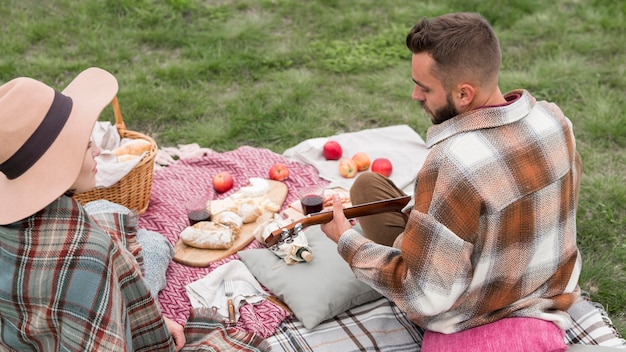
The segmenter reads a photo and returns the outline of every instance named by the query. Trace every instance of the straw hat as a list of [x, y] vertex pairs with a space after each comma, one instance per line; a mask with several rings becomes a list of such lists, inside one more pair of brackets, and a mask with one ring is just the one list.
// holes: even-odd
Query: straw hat
[[44, 208], [70, 188], [79, 175], [93, 127], [101, 112], [112, 100], [117, 93], [118, 85], [115, 77], [106, 71], [98, 68], [89, 68], [78, 75], [61, 93], [41, 82], [27, 77], [15, 78], [0, 87], [0, 225], [5, 225], [25, 218]]

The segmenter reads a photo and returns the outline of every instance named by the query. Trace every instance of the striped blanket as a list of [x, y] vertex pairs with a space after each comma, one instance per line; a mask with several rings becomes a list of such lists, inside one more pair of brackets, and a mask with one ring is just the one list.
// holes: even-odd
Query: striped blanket
[[[377, 300], [352, 309], [309, 330], [283, 309], [268, 302], [256, 306], [246, 305], [240, 309], [241, 317], [236, 328], [256, 333], [264, 339], [270, 351], [419, 351], [422, 331], [411, 323], [397, 307], [385, 298]], [[178, 235], [186, 225], [186, 216], [182, 205], [185, 199], [209, 186], [212, 176], [219, 171], [227, 170], [234, 176], [236, 185], [243, 186], [250, 177], [267, 177], [267, 172], [273, 163], [279, 161], [287, 164], [290, 169], [289, 179], [285, 180], [289, 193], [283, 207], [296, 200], [296, 190], [304, 185], [317, 184], [326, 185], [327, 181], [320, 178], [316, 169], [310, 165], [294, 162], [268, 150], [243, 146], [233, 151], [218, 153], [210, 150], [192, 158], [180, 160], [155, 172], [152, 194], [148, 211], [140, 217], [139, 227], [162, 233], [174, 246], [178, 239]], [[187, 321], [191, 305], [183, 286], [205, 276], [217, 267], [239, 257], [234, 255], [212, 264], [205, 268], [193, 268], [172, 262], [167, 271], [167, 281], [165, 289], [159, 293], [159, 303], [165, 315], [181, 323]], [[566, 342], [580, 344], [601, 344], [607, 346], [626, 348], [626, 342], [617, 336], [615, 330], [610, 328], [610, 321], [600, 306], [581, 306], [576, 326], [566, 332]], [[261, 244], [255, 241], [245, 248], [261, 248]], [[219, 196], [225, 197], [228, 193]]]

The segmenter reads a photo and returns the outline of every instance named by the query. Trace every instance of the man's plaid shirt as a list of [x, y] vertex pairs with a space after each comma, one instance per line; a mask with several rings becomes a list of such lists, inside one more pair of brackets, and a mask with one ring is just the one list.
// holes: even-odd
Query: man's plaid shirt
[[536, 101], [527, 91], [519, 90], [508, 94], [506, 99], [514, 101], [504, 106], [480, 108], [431, 127], [427, 136], [427, 145], [432, 148], [418, 176], [415, 191], [415, 204], [405, 229], [393, 247], [385, 247], [367, 240], [352, 229], [342, 235], [338, 248], [359, 279], [369, 284], [393, 301], [418, 325], [429, 330], [448, 333], [464, 330], [506, 317], [533, 317], [554, 322], [563, 329], [572, 324], [566, 312], [579, 293], [577, 283], [580, 271], [580, 258], [576, 243], [576, 215], [581, 166], [570, 122], [555, 104]]

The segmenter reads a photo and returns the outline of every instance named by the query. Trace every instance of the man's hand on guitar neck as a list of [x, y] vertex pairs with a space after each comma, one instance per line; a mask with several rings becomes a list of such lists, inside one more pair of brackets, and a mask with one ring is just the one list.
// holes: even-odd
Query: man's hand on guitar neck
[[333, 198], [333, 220], [327, 223], [320, 225], [321, 230], [332, 240], [336, 243], [340, 240], [339, 239], [344, 232], [352, 227], [351, 223], [349, 222], [344, 213], [341, 199], [336, 193]]

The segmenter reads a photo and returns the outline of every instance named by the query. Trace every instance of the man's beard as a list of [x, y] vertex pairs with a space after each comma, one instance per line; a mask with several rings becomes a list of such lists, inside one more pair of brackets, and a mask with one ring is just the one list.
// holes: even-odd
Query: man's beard
[[[446, 100], [447, 104], [443, 107], [433, 112], [430, 112], [431, 116], [431, 122], [434, 124], [439, 124], [454, 117], [458, 115], [458, 111], [453, 104], [452, 99], [451, 93], [446, 94]], [[422, 105], [423, 107], [423, 102]]]

